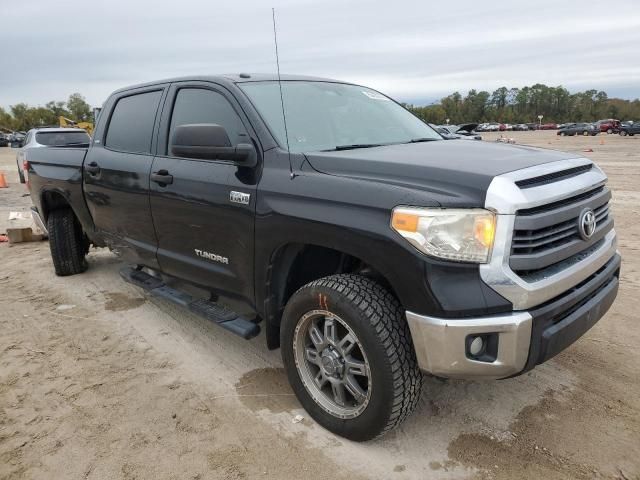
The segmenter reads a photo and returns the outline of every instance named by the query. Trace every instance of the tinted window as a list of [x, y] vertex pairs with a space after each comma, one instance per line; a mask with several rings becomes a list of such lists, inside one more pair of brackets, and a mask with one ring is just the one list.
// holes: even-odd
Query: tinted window
[[90, 141], [90, 138], [86, 131], [80, 130], [76, 132], [36, 132], [36, 142], [39, 144], [49, 146], [69, 146], [88, 145]]
[[228, 101], [219, 93], [207, 89], [185, 88], [179, 90], [175, 101], [170, 126], [169, 137], [170, 141], [177, 126], [188, 124], [211, 123], [223, 126], [226, 130], [232, 145], [248, 142], [248, 135], [238, 115]]
[[162, 91], [154, 91], [125, 97], [118, 100], [113, 112], [108, 129], [105, 145], [110, 148], [117, 150], [136, 153], [149, 153], [150, 151], [153, 128], [156, 114]]

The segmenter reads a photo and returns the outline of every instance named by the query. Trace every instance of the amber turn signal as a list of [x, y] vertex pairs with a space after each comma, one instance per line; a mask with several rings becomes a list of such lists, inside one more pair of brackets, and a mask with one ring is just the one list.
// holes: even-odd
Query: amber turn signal
[[397, 231], [413, 232], [417, 232], [418, 228], [419, 216], [406, 213], [398, 212], [394, 212], [392, 218], [392, 227]]
[[488, 248], [492, 247], [495, 235], [495, 220], [493, 216], [483, 216], [475, 218], [474, 229], [474, 235], [477, 241], [481, 243], [484, 246]]

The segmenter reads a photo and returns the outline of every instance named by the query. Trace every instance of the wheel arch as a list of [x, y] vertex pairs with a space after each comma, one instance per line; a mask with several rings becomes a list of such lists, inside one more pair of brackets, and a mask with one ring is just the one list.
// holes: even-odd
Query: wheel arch
[[41, 190], [40, 197], [40, 213], [45, 224], [47, 223], [49, 215], [51, 211], [63, 208], [67, 208], [71, 209], [76, 217], [78, 217], [77, 213], [75, 212], [71, 203], [65, 193], [56, 189]]
[[375, 280], [392, 293], [402, 305], [402, 301], [388, 276], [377, 262], [365, 258], [347, 248], [338, 249], [320, 244], [291, 242], [281, 245], [273, 251], [267, 268], [266, 289], [264, 311], [266, 326], [266, 337], [268, 348], [274, 349], [279, 347], [280, 337], [280, 324], [283, 311], [288, 299], [301, 287], [312, 281], [337, 273], [356, 273]]

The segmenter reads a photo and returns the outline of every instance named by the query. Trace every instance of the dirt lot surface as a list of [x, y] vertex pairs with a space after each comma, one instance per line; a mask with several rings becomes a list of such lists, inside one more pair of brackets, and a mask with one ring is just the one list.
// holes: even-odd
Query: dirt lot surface
[[[61, 279], [54, 275], [46, 242], [0, 246], [0, 478], [75, 479], [123, 478], [174, 479], [310, 478], [443, 479], [473, 478], [490, 479], [640, 479], [640, 239], [640, 138], [611, 136], [559, 138], [552, 132], [515, 132], [507, 135], [522, 143], [572, 151], [595, 160], [607, 173], [614, 191], [613, 207], [624, 260], [620, 294], [611, 311], [582, 339], [548, 363], [521, 377], [497, 382], [444, 381], [428, 377], [418, 410], [401, 428], [379, 440], [359, 445], [334, 436], [311, 421], [293, 396], [283, 373], [279, 352], [268, 352], [262, 335], [248, 343], [164, 301], [150, 297], [120, 279], [118, 258], [106, 250], [92, 250], [89, 256], [90, 269], [86, 274]], [[0, 151], [0, 170], [7, 172], [10, 189], [0, 189], [0, 215], [29, 206], [30, 200], [15, 174], [14, 152], [4, 147]], [[487, 142], [498, 135], [485, 134]]]

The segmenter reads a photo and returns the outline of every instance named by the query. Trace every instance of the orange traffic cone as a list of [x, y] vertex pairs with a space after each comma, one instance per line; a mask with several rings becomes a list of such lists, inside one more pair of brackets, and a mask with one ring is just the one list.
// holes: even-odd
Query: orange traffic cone
[[3, 172], [0, 172], [0, 188], [8, 188], [8, 185], [6, 180], [5, 175]]

